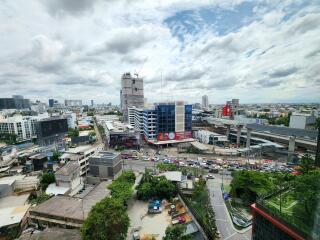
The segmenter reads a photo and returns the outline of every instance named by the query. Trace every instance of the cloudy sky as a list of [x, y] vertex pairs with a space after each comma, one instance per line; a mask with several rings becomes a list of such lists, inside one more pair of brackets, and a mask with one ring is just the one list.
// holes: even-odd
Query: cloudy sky
[[86, 102], [93, 98], [96, 103], [109, 102], [119, 104], [120, 79], [123, 72], [138, 72], [145, 80], [145, 95], [149, 102], [164, 100], [185, 100], [191, 102], [201, 102], [201, 95], [208, 94], [210, 103], [222, 103], [231, 98], [240, 98], [241, 103], [264, 102], [320, 102], [320, 0], [255, 0], [251, 1], [235, 0], [37, 0], [0, 0], [0, 97], [7, 97], [13, 94], [21, 94], [33, 100], [39, 99], [47, 102], [47, 98], [66, 99], [82, 99]]

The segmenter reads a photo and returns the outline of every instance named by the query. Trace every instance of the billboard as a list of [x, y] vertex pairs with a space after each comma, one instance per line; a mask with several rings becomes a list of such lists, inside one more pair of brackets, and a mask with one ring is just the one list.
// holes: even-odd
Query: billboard
[[231, 116], [231, 106], [228, 104], [227, 104], [223, 107], [222, 116]]
[[188, 138], [192, 138], [192, 133], [191, 131], [187, 131], [185, 132], [172, 132], [158, 133], [157, 138], [158, 141], [177, 140], [182, 140]]
[[66, 133], [68, 132], [68, 128], [67, 119], [51, 119], [49, 120], [41, 121], [39, 122], [40, 128], [40, 133], [42, 137], [46, 137], [51, 136], [58, 134]]

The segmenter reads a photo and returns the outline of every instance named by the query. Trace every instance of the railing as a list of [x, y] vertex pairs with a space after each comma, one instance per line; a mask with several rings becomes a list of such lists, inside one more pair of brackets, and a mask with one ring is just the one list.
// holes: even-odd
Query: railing
[[260, 197], [256, 202], [257, 207], [264, 211], [271, 216], [280, 222], [295, 230], [298, 233], [307, 239], [311, 236], [310, 235], [311, 230], [308, 226], [307, 224], [306, 224], [296, 216], [291, 216], [281, 211], [277, 208], [269, 203], [268, 202], [269, 199], [278, 195], [279, 194], [289, 190], [291, 186], [286, 186], [285, 188], [267, 195], [263, 196]]
[[[189, 199], [182, 193], [180, 189], [178, 189], [179, 194], [183, 200], [187, 205], [190, 210], [195, 217], [196, 219], [203, 229], [208, 238], [214, 240], [212, 239], [216, 239], [217, 235], [216, 228], [212, 228], [212, 226], [204, 221], [203, 217], [201, 216], [191, 203]], [[214, 215], [213, 218], [213, 224], [215, 224], [214, 219]]]

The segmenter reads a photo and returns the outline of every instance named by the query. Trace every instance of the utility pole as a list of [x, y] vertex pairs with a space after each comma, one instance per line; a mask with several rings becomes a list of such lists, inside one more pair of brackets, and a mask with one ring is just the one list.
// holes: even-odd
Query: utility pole
[[317, 124], [316, 122], [318, 130], [317, 145], [316, 154], [315, 161], [315, 165], [316, 167], [320, 167], [320, 118], [317, 119]]

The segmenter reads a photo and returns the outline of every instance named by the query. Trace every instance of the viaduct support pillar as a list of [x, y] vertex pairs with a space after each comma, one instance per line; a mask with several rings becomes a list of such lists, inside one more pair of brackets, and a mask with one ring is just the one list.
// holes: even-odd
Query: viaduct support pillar
[[241, 134], [242, 126], [237, 126], [237, 138], [236, 143], [238, 147], [240, 146], [240, 142]]
[[291, 162], [292, 160], [295, 148], [295, 136], [290, 136], [289, 139], [288, 154], [288, 162]]
[[247, 128], [247, 136], [246, 147], [249, 148], [251, 144], [251, 135], [252, 129]]

